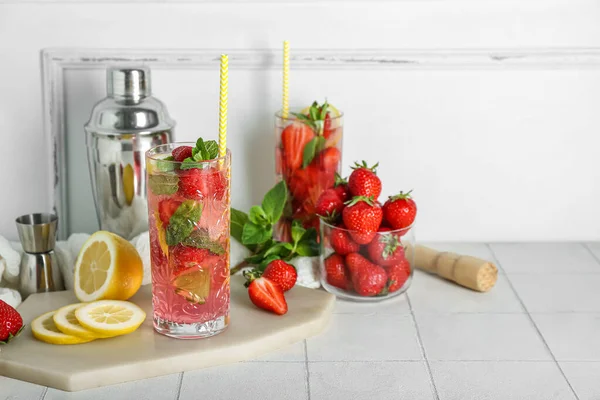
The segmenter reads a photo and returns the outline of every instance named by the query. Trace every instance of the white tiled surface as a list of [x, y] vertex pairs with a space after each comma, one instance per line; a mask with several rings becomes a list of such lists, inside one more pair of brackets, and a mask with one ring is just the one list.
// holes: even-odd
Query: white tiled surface
[[435, 248], [494, 260], [500, 268], [498, 284], [487, 294], [477, 293], [417, 271], [408, 294], [380, 304], [360, 304], [338, 300], [332, 324], [325, 334], [251, 361], [75, 393], [67, 393], [0, 377], [0, 399], [198, 399], [280, 399], [287, 400], [416, 399], [457, 399], [600, 400], [600, 243], [461, 244], [429, 244]]

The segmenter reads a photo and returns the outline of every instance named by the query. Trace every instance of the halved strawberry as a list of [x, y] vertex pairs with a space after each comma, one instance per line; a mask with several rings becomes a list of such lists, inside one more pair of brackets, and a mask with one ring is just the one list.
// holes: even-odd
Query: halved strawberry
[[315, 137], [314, 131], [307, 125], [299, 121], [294, 121], [283, 130], [281, 136], [281, 140], [283, 151], [283, 160], [285, 165], [288, 169], [293, 171], [298, 169], [302, 166], [303, 158], [303, 152], [306, 145], [309, 142]]
[[220, 201], [223, 197], [227, 186], [227, 181], [223, 172], [213, 167], [207, 169], [193, 168], [179, 171], [179, 193], [188, 198], [199, 200], [209, 197], [213, 197]]
[[182, 202], [180, 201], [169, 198], [159, 201], [158, 207], [159, 217], [162, 223], [165, 228], [168, 226], [170, 219]]
[[332, 171], [335, 173], [338, 169], [341, 158], [341, 154], [340, 150], [335, 147], [329, 147], [320, 152], [315, 159], [316, 164], [321, 170], [326, 171]]
[[247, 284], [249, 297], [253, 304], [260, 308], [274, 313], [280, 315], [286, 314], [288, 310], [287, 302], [286, 302], [282, 288], [277, 284], [267, 278], [261, 277], [256, 279], [253, 279]]

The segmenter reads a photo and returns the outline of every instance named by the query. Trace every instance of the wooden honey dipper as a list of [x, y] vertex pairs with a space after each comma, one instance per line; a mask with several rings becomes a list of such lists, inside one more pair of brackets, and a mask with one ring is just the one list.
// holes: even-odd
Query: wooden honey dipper
[[415, 248], [415, 267], [430, 273], [434, 274], [463, 286], [479, 292], [487, 292], [494, 286], [497, 280], [498, 269], [492, 262], [466, 255], [461, 255], [450, 252], [440, 252], [424, 246], [418, 245]]

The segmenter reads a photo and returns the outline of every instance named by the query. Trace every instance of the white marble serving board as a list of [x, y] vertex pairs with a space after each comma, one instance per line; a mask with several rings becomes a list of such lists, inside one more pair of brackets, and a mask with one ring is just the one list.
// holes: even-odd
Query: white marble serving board
[[335, 297], [325, 291], [296, 287], [286, 293], [289, 310], [286, 315], [280, 316], [258, 309], [250, 302], [240, 277], [233, 277], [231, 287], [231, 324], [225, 332], [209, 339], [189, 340], [170, 339], [154, 332], [152, 324], [151, 290], [149, 285], [142, 288], [131, 300], [146, 311], [147, 319], [137, 331], [129, 335], [77, 345], [64, 346], [52, 345], [37, 341], [32, 335], [29, 324], [36, 316], [77, 301], [70, 291], [32, 295], [18, 308], [27, 326], [20, 336], [8, 345], [2, 347], [0, 354], [0, 375], [68, 391], [76, 391], [158, 376], [247, 360], [284, 347], [320, 333], [326, 328], [334, 307]]

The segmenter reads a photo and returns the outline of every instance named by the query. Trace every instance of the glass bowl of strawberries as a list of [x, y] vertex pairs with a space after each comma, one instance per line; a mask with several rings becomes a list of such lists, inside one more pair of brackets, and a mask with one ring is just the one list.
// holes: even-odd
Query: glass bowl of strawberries
[[[344, 224], [332, 225], [321, 219], [321, 284], [329, 292], [339, 297], [359, 301], [380, 301], [404, 293], [410, 285], [413, 276], [415, 236], [413, 226], [402, 229], [393, 230], [386, 226], [380, 226], [377, 231], [365, 236], [364, 232], [347, 229]], [[364, 243], [359, 244], [356, 238]]]
[[342, 180], [335, 187], [324, 192], [318, 202], [320, 206], [320, 227], [321, 261], [320, 266], [321, 284], [328, 291], [342, 298], [360, 301], [378, 301], [399, 295], [407, 290], [410, 285], [414, 268], [415, 240], [414, 230], [417, 207], [410, 194], [402, 192], [387, 199], [383, 205], [379, 200], [382, 186], [374, 167], [369, 167], [364, 163], [355, 165], [347, 183]]

